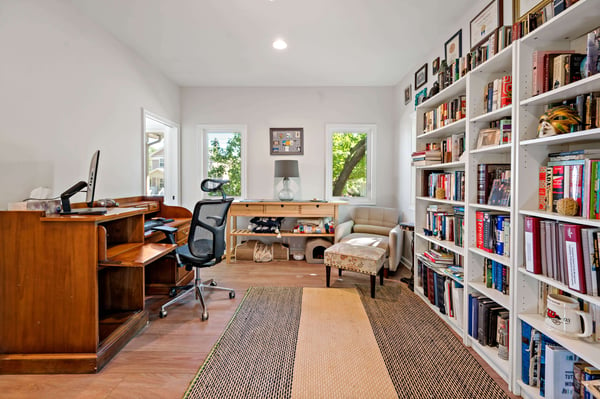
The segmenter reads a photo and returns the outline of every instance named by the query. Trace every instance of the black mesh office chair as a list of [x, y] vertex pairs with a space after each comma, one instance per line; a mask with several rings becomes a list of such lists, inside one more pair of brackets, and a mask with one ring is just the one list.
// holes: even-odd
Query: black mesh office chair
[[[208, 313], [203, 294], [204, 288], [229, 291], [229, 298], [235, 298], [235, 290], [217, 286], [215, 280], [201, 281], [199, 269], [213, 266], [220, 263], [225, 251], [225, 231], [228, 211], [233, 199], [227, 197], [222, 187], [229, 181], [213, 179], [204, 179], [201, 184], [202, 190], [206, 192], [220, 192], [223, 198], [202, 200], [197, 202], [194, 209], [187, 245], [178, 247], [175, 252], [178, 265], [189, 270], [195, 269], [195, 277], [194, 284], [181, 287], [174, 287], [171, 291], [175, 297], [161, 307], [160, 317], [164, 318], [167, 314], [166, 308], [182, 301], [194, 292], [203, 309], [202, 317], [203, 321], [208, 319]], [[167, 226], [156, 226], [153, 230], [164, 232], [171, 243], [176, 243], [175, 236], [177, 229]]]

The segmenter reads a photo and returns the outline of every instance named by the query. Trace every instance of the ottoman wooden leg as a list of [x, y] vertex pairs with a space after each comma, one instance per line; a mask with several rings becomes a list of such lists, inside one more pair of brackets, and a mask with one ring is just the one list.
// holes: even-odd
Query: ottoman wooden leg
[[338, 270], [339, 277], [343, 276], [342, 275], [342, 269], [341, 268], [339, 269]]
[[382, 268], [380, 271], [380, 285], [383, 286], [384, 284], [384, 270], [387, 270]]
[[376, 276], [374, 275], [370, 275], [371, 294], [371, 298], [375, 298], [375, 292], [376, 280]]
[[330, 287], [330, 280], [331, 268], [330, 266], [326, 266], [326, 287]]

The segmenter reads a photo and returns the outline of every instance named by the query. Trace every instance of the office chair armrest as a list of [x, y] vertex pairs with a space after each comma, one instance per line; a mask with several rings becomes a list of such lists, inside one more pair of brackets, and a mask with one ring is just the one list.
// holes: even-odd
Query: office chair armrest
[[176, 242], [175, 235], [178, 229], [173, 227], [162, 225], [164, 226], [156, 226], [152, 227], [152, 230], [162, 232], [165, 234], [171, 243], [176, 244]]

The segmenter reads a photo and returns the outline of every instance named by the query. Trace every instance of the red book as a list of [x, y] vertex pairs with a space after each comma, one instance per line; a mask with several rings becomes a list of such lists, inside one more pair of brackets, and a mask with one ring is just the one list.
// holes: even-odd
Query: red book
[[476, 211], [476, 247], [483, 250], [484, 248], [484, 213], [481, 211]]
[[544, 77], [547, 71], [549, 74], [549, 71], [544, 69], [545, 67], [544, 58], [548, 55], [554, 55], [567, 53], [574, 51], [560, 50], [553, 50], [549, 51], [533, 51], [532, 70], [532, 96], [535, 96], [549, 89], [544, 90]]
[[542, 165], [539, 170], [539, 179], [538, 206], [538, 210], [546, 211], [548, 209], [549, 197], [550, 199], [549, 193], [550, 195], [547, 185], [547, 171], [548, 167]]
[[500, 107], [503, 107], [512, 104], [512, 78], [509, 74], [502, 77], [500, 93]]
[[527, 271], [536, 274], [542, 274], [541, 255], [540, 230], [540, 219], [532, 216], [525, 216], [524, 219], [525, 224], [524, 228], [525, 234], [525, 266]]
[[557, 212], [557, 202], [565, 197], [565, 165], [556, 165], [552, 167], [552, 204], [551, 211]]
[[567, 280], [569, 288], [585, 294], [586, 293], [585, 276], [581, 238], [581, 226], [572, 224], [563, 224], [564, 234], [564, 245], [566, 258], [568, 278]]

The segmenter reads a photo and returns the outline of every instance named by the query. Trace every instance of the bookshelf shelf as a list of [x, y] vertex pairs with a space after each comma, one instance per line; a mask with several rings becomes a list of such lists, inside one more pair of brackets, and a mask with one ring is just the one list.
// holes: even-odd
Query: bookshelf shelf
[[542, 398], [539, 393], [539, 389], [537, 387], [533, 387], [526, 384], [520, 379], [518, 381], [518, 385], [520, 388], [520, 392], [523, 398], [528, 399], [542, 399]]
[[470, 281], [469, 286], [487, 297], [491, 299], [508, 310], [511, 311], [510, 301], [510, 297], [495, 289], [491, 288], [487, 288], [485, 284], [480, 282]]
[[511, 116], [512, 110], [512, 105], [508, 105], [504, 107], [490, 112], [479, 115], [470, 119], [470, 122], [474, 123], [477, 122], [487, 122], [504, 118], [505, 117]]
[[507, 213], [511, 212], [511, 207], [482, 204], [474, 203], [469, 203], [469, 207], [473, 209], [480, 210], [484, 210], [500, 212], [507, 212]]
[[464, 206], [464, 201], [458, 201], [439, 199], [434, 198], [419, 196], [421, 197], [416, 197], [416, 200], [420, 201], [424, 201], [432, 203], [445, 204], [451, 205], [454, 206]]
[[509, 360], [505, 360], [498, 357], [498, 349], [494, 347], [485, 346], [480, 344], [475, 338], [469, 337], [469, 342], [471, 346], [481, 357], [485, 359], [487, 363], [491, 365], [491, 366], [503, 379], [508, 380], [510, 373], [510, 364]]
[[512, 146], [511, 144], [503, 144], [498, 146], [479, 149], [475, 149], [470, 151], [470, 154], [486, 154], [495, 153], [504, 154], [508, 154], [511, 152]]
[[448, 241], [442, 241], [429, 236], [425, 236], [424, 234], [420, 233], [415, 233], [415, 237], [416, 236], [422, 240], [427, 241], [440, 246], [453, 252], [462, 256], [464, 256], [464, 250], [463, 248], [456, 245], [452, 242]]
[[532, 216], [545, 219], [550, 219], [562, 222], [569, 223], [577, 224], [594, 227], [600, 227], [600, 219], [589, 219], [581, 217], [569, 216], [561, 215], [557, 213], [553, 212], [543, 211], [539, 211], [521, 210], [519, 213], [522, 215]]
[[469, 251], [477, 255], [491, 259], [505, 266], [511, 267], [511, 259], [508, 257], [496, 254], [490, 253], [475, 247], [469, 247]]
[[439, 104], [444, 102], [466, 92], [466, 78], [462, 77], [451, 85], [442, 90], [437, 94], [423, 103], [417, 106], [417, 112], [422, 113], [430, 110], [438, 106]]
[[600, 139], [600, 127], [588, 130], [552, 136], [521, 141], [519, 146], [536, 146], [559, 145], [565, 143], [571, 144], [592, 143]]
[[424, 170], [450, 169], [455, 169], [464, 168], [465, 166], [465, 162], [463, 161], [454, 161], [456, 162], [451, 162], [441, 163], [429, 165], [419, 166], [415, 166], [417, 169]]
[[471, 75], [478, 74], [495, 74], [512, 71], [512, 53], [513, 49], [511, 44], [489, 59], [469, 72]]
[[526, 276], [525, 278], [535, 279], [541, 282], [555, 287], [564, 292], [566, 292], [577, 298], [579, 298], [587, 302], [600, 306], [600, 297], [583, 294], [571, 289], [566, 285], [554, 279], [541, 275], [528, 272], [524, 267], [519, 267], [518, 272]]
[[466, 118], [461, 119], [436, 129], [423, 133], [419, 134], [417, 137], [418, 140], [425, 140], [423, 139], [431, 140], [448, 136], [457, 133], [465, 131]]
[[533, 327], [537, 330], [550, 337], [562, 346], [583, 359], [587, 361], [595, 367], [600, 369], [600, 345], [587, 342], [581, 339], [575, 338], [570, 338], [553, 331], [545, 325], [543, 316], [536, 314], [530, 314], [520, 313], [519, 318]]

